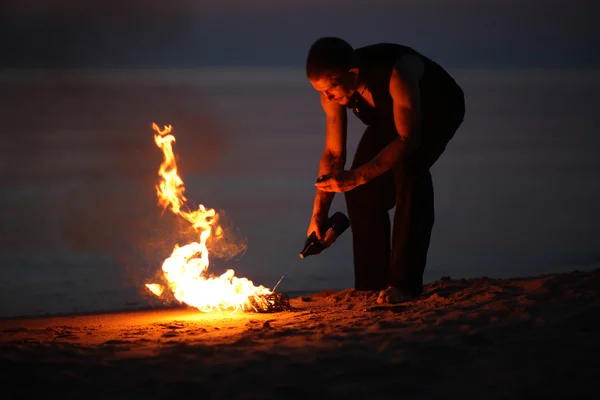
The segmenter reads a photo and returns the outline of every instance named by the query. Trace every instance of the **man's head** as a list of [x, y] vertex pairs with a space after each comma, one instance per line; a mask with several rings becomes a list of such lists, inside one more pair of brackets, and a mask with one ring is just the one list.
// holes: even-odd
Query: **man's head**
[[334, 37], [323, 37], [314, 42], [309, 51], [306, 62], [306, 70], [307, 76], [314, 88], [318, 91], [324, 93], [330, 101], [335, 101], [343, 105], [348, 104], [349, 99], [357, 88], [357, 82], [358, 70], [353, 67], [353, 50], [352, 46], [342, 39]]

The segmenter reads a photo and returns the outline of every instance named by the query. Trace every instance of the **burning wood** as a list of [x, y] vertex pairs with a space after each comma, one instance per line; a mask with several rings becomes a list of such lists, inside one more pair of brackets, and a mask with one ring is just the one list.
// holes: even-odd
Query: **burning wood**
[[[205, 312], [227, 310], [238, 310], [262, 312], [274, 312], [290, 309], [288, 296], [274, 293], [264, 286], [256, 286], [249, 279], [236, 277], [233, 270], [228, 270], [220, 276], [214, 278], [208, 273], [209, 261], [209, 252], [206, 244], [210, 235], [222, 236], [223, 232], [218, 223], [218, 215], [214, 209], [208, 209], [200, 204], [197, 210], [186, 211], [182, 208], [186, 202], [184, 183], [177, 173], [177, 167], [172, 145], [176, 138], [171, 133], [173, 127], [167, 126], [161, 130], [157, 125], [153, 124], [155, 142], [163, 152], [164, 158], [159, 169], [160, 183], [156, 187], [159, 205], [188, 221], [199, 234], [199, 241], [190, 243], [183, 246], [176, 245], [171, 255], [164, 261], [162, 268], [168, 287], [177, 300]], [[146, 284], [146, 288], [159, 297], [164, 294], [166, 288], [158, 283]]]
[[286, 293], [274, 293], [270, 294], [257, 296], [251, 300], [252, 310], [247, 311], [254, 311], [260, 313], [270, 313], [286, 311], [292, 311], [293, 309], [290, 304], [290, 300]]

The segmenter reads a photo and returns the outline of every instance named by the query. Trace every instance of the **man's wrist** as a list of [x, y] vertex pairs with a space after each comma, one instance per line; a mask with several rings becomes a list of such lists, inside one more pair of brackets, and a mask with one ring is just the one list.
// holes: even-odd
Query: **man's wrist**
[[315, 217], [326, 218], [328, 215], [330, 209], [331, 203], [325, 199], [321, 199], [324, 200], [314, 205], [313, 210], [312, 217], [315, 218]]
[[327, 211], [324, 209], [321, 209], [313, 211], [312, 215], [313, 219], [315, 217], [322, 217], [327, 215]]
[[370, 162], [365, 164], [355, 169], [356, 177], [358, 185], [362, 185], [368, 182], [372, 179], [370, 175], [371, 170], [369, 167]]

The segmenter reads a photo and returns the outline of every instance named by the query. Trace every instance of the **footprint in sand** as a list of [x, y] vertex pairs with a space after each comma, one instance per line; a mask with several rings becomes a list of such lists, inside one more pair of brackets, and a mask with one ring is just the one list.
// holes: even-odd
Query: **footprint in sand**
[[142, 336], [147, 334], [149, 332], [146, 330], [137, 330], [135, 331], [131, 331], [126, 333], [127, 335], [138, 336]]
[[137, 338], [137, 337], [146, 335], [149, 332], [146, 330], [135, 330], [137, 331], [132, 331], [126, 332], [121, 335], [121, 337], [126, 338]]
[[67, 326], [60, 326], [62, 327], [50, 328], [46, 328], [54, 338], [63, 339], [78, 339], [77, 333], [80, 333], [80, 329]]
[[128, 344], [131, 342], [127, 341], [115, 339], [113, 339], [104, 342], [101, 344], [108, 346], [115, 346]]
[[14, 334], [26, 332], [30, 331], [26, 328], [20, 327], [14, 327], [16, 328], [11, 328], [1, 331], [2, 334]]
[[166, 324], [162, 323], [156, 323], [158, 324], [154, 324], [154, 326], [161, 328], [173, 330], [181, 329], [185, 327], [185, 324], [179, 323], [170, 323]]

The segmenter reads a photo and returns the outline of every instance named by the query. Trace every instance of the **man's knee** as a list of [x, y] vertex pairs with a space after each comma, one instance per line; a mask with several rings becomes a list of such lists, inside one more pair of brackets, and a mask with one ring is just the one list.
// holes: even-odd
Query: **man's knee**
[[369, 193], [362, 193], [358, 192], [354, 193], [347, 192], [345, 196], [348, 212], [353, 215], [371, 215], [383, 212], [387, 212], [388, 209], [385, 201], [377, 196], [369, 195]]

